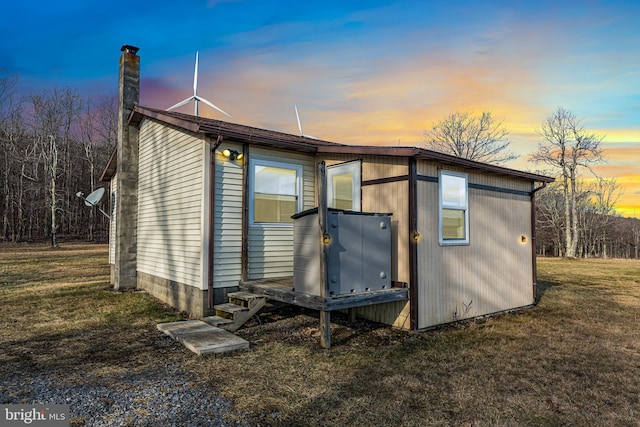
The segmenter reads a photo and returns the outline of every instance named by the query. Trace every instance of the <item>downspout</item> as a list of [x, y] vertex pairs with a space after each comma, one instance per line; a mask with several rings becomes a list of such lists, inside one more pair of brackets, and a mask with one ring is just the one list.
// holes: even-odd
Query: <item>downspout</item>
[[223, 141], [223, 136], [219, 134], [216, 141], [211, 149], [210, 162], [209, 187], [209, 230], [209, 252], [208, 261], [209, 265], [208, 272], [208, 307], [211, 311], [215, 305], [214, 298], [214, 252], [215, 248], [214, 241], [214, 229], [215, 223], [214, 219], [215, 199], [215, 180], [216, 170], [215, 166], [216, 156], [216, 151]]
[[[543, 189], [547, 186], [547, 182], [543, 182], [541, 186], [532, 190], [530, 194], [531, 198], [531, 229], [532, 251], [532, 264], [533, 294], [534, 304], [537, 304], [537, 258], [536, 254], [537, 250], [536, 219], [536, 206], [535, 193]], [[532, 185], [535, 186], [535, 183]]]
[[418, 231], [417, 208], [417, 170], [416, 159], [412, 157], [409, 160], [408, 198], [409, 218], [409, 279], [410, 283], [409, 288], [410, 320], [410, 329], [414, 330], [418, 329], [418, 255], [417, 246], [419, 235]]

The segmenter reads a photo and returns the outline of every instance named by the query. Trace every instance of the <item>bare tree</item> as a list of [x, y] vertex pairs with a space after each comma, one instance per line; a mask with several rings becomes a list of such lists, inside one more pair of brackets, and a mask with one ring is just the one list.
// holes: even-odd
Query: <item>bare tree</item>
[[548, 117], [537, 132], [545, 140], [538, 145], [537, 151], [530, 155], [530, 160], [538, 163], [542, 163], [552, 168], [556, 173], [560, 175], [564, 198], [564, 207], [565, 227], [564, 234], [565, 256], [570, 258], [575, 257], [579, 238], [577, 199], [578, 194], [577, 185], [580, 168], [586, 168], [590, 169], [593, 164], [602, 161], [602, 150], [600, 146], [604, 137], [590, 132], [586, 130], [579, 119], [571, 112], [560, 107]]
[[600, 241], [602, 246], [602, 258], [608, 258], [607, 247], [607, 230], [615, 218], [615, 205], [622, 194], [622, 190], [618, 184], [616, 178], [609, 179], [598, 177], [596, 182], [593, 187], [593, 192], [594, 196], [592, 201], [594, 205], [597, 214], [598, 222], [594, 228], [599, 232], [597, 237]]
[[94, 240], [107, 238], [108, 221], [85, 207], [75, 196], [78, 190], [94, 189], [98, 186], [97, 179], [115, 146], [117, 137], [117, 96], [108, 98], [88, 111], [89, 116], [81, 123], [92, 128], [84, 133], [91, 137], [84, 140], [80, 127], [83, 101], [72, 89], [54, 90], [34, 94], [27, 98], [21, 99], [16, 96], [19, 78], [5, 74], [0, 71], [0, 240], [30, 241], [48, 238], [56, 246], [60, 235], [78, 236], [90, 228]]
[[[13, 160], [16, 150], [16, 143], [20, 135], [20, 123], [17, 119], [20, 114], [20, 105], [14, 102], [15, 87], [18, 81], [17, 76], [5, 76], [0, 79], [0, 153], [2, 160], [2, 180], [3, 214], [2, 240], [5, 241], [9, 239], [10, 218], [13, 206], [12, 202], [11, 181], [12, 168], [14, 164]], [[13, 239], [15, 240], [15, 231]]]
[[496, 122], [490, 112], [484, 112], [477, 117], [467, 113], [454, 112], [433, 125], [431, 130], [425, 131], [423, 147], [432, 150], [437, 151], [467, 159], [496, 164], [502, 164], [515, 159], [519, 157], [507, 149], [510, 143], [507, 138], [508, 132], [501, 122]]
[[[89, 178], [89, 192], [95, 191], [100, 169], [107, 161], [117, 142], [117, 97], [106, 99], [95, 107], [88, 102], [83, 114], [79, 117], [77, 139], [82, 147], [84, 163], [88, 166]], [[102, 217], [96, 215], [97, 210], [95, 206], [89, 210], [88, 240], [94, 240], [94, 231]]]
[[561, 243], [564, 226], [564, 216], [562, 215], [563, 197], [562, 191], [557, 182], [550, 184], [536, 196], [537, 244], [538, 253], [546, 256], [548, 252], [555, 256], [559, 256], [563, 255], [563, 251]]
[[61, 209], [58, 184], [60, 176], [67, 176], [66, 169], [60, 171], [60, 151], [63, 150], [64, 156], [61, 160], [66, 160], [62, 166], [71, 168], [72, 162], [67, 153], [71, 144], [71, 128], [73, 123], [77, 118], [79, 107], [79, 97], [70, 89], [60, 91], [56, 89], [51, 94], [32, 96], [31, 101], [34, 112], [34, 128], [35, 138], [40, 146], [47, 174], [49, 192], [48, 196], [50, 216], [50, 231], [51, 243], [54, 248], [58, 246], [57, 236], [59, 224], [58, 213]]
[[113, 97], [106, 98], [99, 104], [95, 114], [93, 123], [97, 133], [98, 138], [103, 149], [104, 154], [108, 157], [115, 148], [117, 144], [118, 120], [118, 96], [111, 96]]
[[635, 259], [638, 259], [639, 255], [640, 245], [640, 220], [634, 218], [628, 222], [628, 229], [630, 233], [633, 238], [633, 242], [634, 254]]

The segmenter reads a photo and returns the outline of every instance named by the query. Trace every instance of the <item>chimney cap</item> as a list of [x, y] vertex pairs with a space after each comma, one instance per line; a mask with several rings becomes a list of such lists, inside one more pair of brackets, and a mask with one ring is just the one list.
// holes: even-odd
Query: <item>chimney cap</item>
[[124, 44], [121, 48], [121, 51], [124, 52], [131, 53], [135, 55], [138, 52], [139, 48], [131, 45]]

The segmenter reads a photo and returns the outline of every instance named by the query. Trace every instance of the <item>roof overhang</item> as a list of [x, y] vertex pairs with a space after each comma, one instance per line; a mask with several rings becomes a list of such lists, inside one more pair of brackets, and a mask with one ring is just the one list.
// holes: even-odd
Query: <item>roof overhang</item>
[[[461, 158], [438, 152], [416, 147], [378, 146], [349, 145], [320, 140], [228, 122], [139, 106], [135, 106], [128, 120], [129, 125], [138, 126], [146, 118], [172, 125], [191, 132], [203, 134], [213, 138], [257, 145], [306, 153], [337, 153], [359, 155], [373, 155], [414, 158], [428, 160], [458, 167], [503, 175], [516, 177], [544, 183], [552, 182], [556, 179], [546, 176], [517, 170]], [[117, 155], [115, 149], [100, 179], [107, 182], [116, 173]]]
[[476, 170], [503, 175], [512, 176], [539, 182], [553, 182], [555, 178], [533, 173], [466, 159], [434, 151], [416, 147], [369, 146], [357, 146], [327, 146], [318, 148], [318, 153], [364, 154], [385, 156], [404, 157], [412, 157], [418, 159], [428, 160], [453, 166]]
[[116, 172], [117, 166], [117, 148], [113, 150], [113, 151], [100, 177], [100, 181], [110, 181], [113, 176]]

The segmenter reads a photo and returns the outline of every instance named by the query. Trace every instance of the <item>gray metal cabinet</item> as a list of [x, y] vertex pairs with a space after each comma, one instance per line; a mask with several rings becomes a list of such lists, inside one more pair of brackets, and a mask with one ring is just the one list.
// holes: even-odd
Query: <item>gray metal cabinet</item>
[[[327, 273], [330, 295], [334, 296], [386, 289], [391, 288], [391, 260], [392, 256], [391, 237], [391, 214], [348, 211], [329, 209], [327, 220], [327, 228], [330, 239], [328, 246]], [[320, 279], [320, 253], [322, 246], [317, 208], [293, 215], [294, 221], [294, 290], [312, 295], [320, 295], [321, 284]]]

